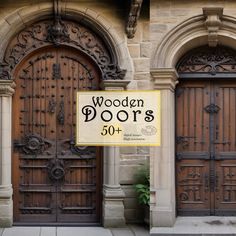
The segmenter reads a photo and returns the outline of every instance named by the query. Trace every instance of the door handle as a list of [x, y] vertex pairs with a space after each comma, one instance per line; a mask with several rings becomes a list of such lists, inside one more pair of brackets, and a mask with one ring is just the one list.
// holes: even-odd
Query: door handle
[[64, 101], [62, 100], [59, 105], [59, 112], [57, 116], [57, 120], [60, 125], [64, 125], [65, 116], [64, 105]]

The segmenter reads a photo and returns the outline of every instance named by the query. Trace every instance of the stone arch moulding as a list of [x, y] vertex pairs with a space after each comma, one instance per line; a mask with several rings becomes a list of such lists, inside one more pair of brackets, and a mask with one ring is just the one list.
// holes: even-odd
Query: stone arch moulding
[[115, 80], [124, 79], [126, 71], [121, 69], [117, 63], [117, 58], [112, 51], [106, 49], [104, 44], [100, 39], [100, 42], [95, 42], [96, 35], [91, 31], [79, 24], [71, 21], [62, 21], [60, 18], [55, 20], [43, 21], [38, 22], [28, 27], [15, 36], [7, 49], [0, 65], [1, 66], [0, 75], [0, 79], [4, 80], [8, 80], [12, 79], [12, 73], [19, 62], [27, 55], [36, 49], [50, 45], [61, 46], [68, 46], [76, 48], [86, 54], [94, 60], [99, 67], [103, 80]]
[[[174, 68], [179, 59], [188, 51], [196, 47], [208, 44], [210, 46], [210, 36], [212, 33], [209, 28], [207, 24], [209, 24], [208, 17], [205, 12], [212, 9], [211, 8], [203, 9], [204, 14], [200, 15], [194, 16], [181, 23], [165, 35], [154, 54], [152, 62], [151, 69], [154, 70], [158, 68]], [[218, 14], [220, 23], [218, 29], [215, 33], [217, 43], [223, 45], [236, 49], [236, 43], [235, 45], [236, 37], [236, 18], [231, 16], [223, 15]], [[224, 9], [218, 8], [219, 11]], [[211, 21], [214, 22], [214, 20]]]
[[[49, 19], [53, 23], [52, 14], [52, 3], [48, 4], [42, 3], [34, 6], [21, 8], [7, 17], [0, 26], [2, 28], [7, 30], [5, 31], [0, 31], [0, 35], [3, 40], [0, 43], [0, 50], [7, 53], [0, 55], [0, 62], [1, 66], [0, 73], [0, 79], [11, 79], [11, 73], [15, 63], [17, 63], [27, 54], [32, 50], [47, 44], [56, 43], [59, 45], [68, 45], [76, 47], [92, 57], [99, 66], [103, 75], [103, 80], [117, 79], [115, 80], [132, 78], [133, 74], [133, 68], [130, 56], [124, 40], [118, 34], [110, 22], [104, 17], [91, 9], [78, 7], [77, 5], [68, 3], [66, 4], [60, 2], [61, 14], [61, 19], [68, 21], [64, 25], [62, 21], [55, 22], [54, 29], [52, 24], [51, 27], [51, 32], [48, 28], [49, 35], [40, 35], [36, 30], [40, 30], [37, 25], [37, 22]], [[62, 31], [57, 32], [56, 26], [59, 26], [67, 31], [68, 31], [68, 22], [72, 20], [79, 25], [84, 25], [100, 37], [103, 42], [107, 47], [107, 51], [110, 58], [106, 58], [108, 55], [102, 55], [100, 51], [96, 56], [96, 48], [91, 49], [92, 44], [87, 42], [87, 45], [80, 45], [80, 38], [71, 37], [65, 33], [63, 36]], [[21, 32], [19, 35], [19, 41], [15, 48], [15, 52], [8, 52], [9, 45], [8, 44], [16, 34], [16, 32]], [[11, 56], [10, 53], [16, 54], [17, 51], [19, 54], [15, 61]], [[31, 45], [27, 46], [26, 36], [31, 38]], [[88, 41], [95, 35], [90, 34], [85, 36]], [[70, 32], [75, 37], [76, 32]], [[49, 23], [46, 27], [50, 27]], [[35, 42], [37, 46], [33, 46]], [[77, 31], [79, 33], [78, 28]]]

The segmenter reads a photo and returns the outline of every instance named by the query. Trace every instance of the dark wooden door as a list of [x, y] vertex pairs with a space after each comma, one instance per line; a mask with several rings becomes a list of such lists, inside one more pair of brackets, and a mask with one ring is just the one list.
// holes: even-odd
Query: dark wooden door
[[50, 47], [39, 51], [24, 60], [17, 68], [15, 75], [17, 87], [13, 100], [13, 129], [14, 151], [13, 156], [14, 222], [39, 223], [93, 223], [100, 222], [101, 200], [101, 160], [100, 149], [95, 147], [75, 147], [76, 108], [76, 91], [81, 90], [91, 90], [98, 89], [100, 74], [95, 64], [86, 56], [77, 51], [66, 48], [54, 48]]
[[177, 197], [177, 210], [179, 215], [236, 215], [236, 114], [235, 110], [236, 102], [236, 83], [227, 80], [211, 81], [204, 80], [192, 81], [184, 80], [178, 86], [176, 92], [176, 153]]

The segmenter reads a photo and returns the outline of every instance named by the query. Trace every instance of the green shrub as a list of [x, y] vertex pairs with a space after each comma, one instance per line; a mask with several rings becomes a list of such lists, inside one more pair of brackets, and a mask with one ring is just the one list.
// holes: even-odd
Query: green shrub
[[150, 176], [149, 167], [148, 165], [144, 165], [139, 168], [138, 169], [136, 174], [135, 175], [136, 184], [134, 186], [136, 193], [137, 191], [138, 196], [138, 200], [139, 204], [144, 205], [149, 205], [150, 203]]

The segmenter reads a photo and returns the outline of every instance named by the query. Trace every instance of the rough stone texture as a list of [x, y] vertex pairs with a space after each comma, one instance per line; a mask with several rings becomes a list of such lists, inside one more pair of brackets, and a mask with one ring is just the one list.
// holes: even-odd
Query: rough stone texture
[[139, 59], [135, 59], [133, 60], [134, 64], [135, 72], [144, 72], [149, 71], [150, 59], [148, 58], [137, 58]]
[[145, 43], [141, 43], [140, 48], [141, 52], [140, 53], [141, 57], [143, 57], [150, 58], [151, 50], [151, 44], [148, 42], [143, 42]]
[[130, 54], [130, 55], [132, 58], [136, 58], [140, 57], [140, 44], [129, 44], [128, 47]]

